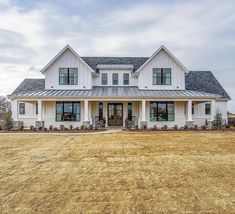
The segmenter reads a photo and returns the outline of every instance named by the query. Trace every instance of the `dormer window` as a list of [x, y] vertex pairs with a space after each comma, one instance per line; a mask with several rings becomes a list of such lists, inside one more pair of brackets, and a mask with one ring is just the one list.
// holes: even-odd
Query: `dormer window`
[[102, 85], [107, 85], [108, 81], [108, 78], [107, 73], [102, 73], [101, 76]]
[[59, 84], [62, 85], [77, 85], [78, 83], [78, 69], [76, 68], [60, 68], [59, 71]]
[[171, 85], [171, 68], [153, 68], [153, 85]]
[[118, 85], [118, 73], [113, 73], [112, 78], [113, 85]]
[[123, 85], [129, 85], [129, 73], [124, 73], [123, 76]]

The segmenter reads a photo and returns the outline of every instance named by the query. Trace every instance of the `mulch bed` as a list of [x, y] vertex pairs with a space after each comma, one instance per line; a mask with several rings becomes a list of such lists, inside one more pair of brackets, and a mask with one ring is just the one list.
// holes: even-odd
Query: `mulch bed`
[[8, 131], [4, 130], [0, 130], [0, 133], [89, 133], [100, 132], [108, 130], [106, 129], [86, 129], [82, 130], [56, 130], [58, 131], [48, 130], [47, 131], [39, 130], [41, 131], [37, 130], [36, 131], [30, 130], [22, 130], [24, 131], [18, 130], [14, 130]]

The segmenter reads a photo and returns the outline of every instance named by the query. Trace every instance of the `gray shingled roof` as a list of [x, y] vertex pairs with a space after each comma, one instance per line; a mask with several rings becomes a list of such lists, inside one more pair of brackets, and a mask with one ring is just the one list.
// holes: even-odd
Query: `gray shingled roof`
[[44, 90], [45, 88], [45, 79], [27, 79], [23, 80], [23, 82], [13, 91], [12, 95], [14, 94], [18, 94], [24, 92], [36, 91], [40, 90]]
[[231, 99], [225, 90], [218, 81], [215, 77], [211, 71], [191, 71], [186, 75], [185, 80], [185, 84], [186, 90], [190, 90], [195, 91], [210, 93], [221, 95], [222, 97], [227, 99]]
[[121, 65], [119, 64], [126, 65], [130, 65], [130, 64], [134, 66], [133, 72], [134, 72], [144, 64], [149, 58], [147, 57], [82, 57], [82, 58], [93, 70], [97, 72], [97, 65], [103, 64], [102, 65], [106, 64], [108, 65], [112, 64], [113, 65]]
[[193, 71], [188, 74], [187, 73], [185, 82], [186, 86], [186, 90], [140, 90], [136, 87], [117, 87], [119, 86], [111, 87], [94, 87], [93, 90], [45, 90], [45, 79], [25, 79], [16, 89], [10, 96], [17, 96], [21, 97], [26, 96], [52, 96], [82, 96], [82, 97], [86, 96], [93, 97], [102, 96], [106, 97], [107, 96], [112, 97], [110, 96], [139, 97], [163, 97], [169, 95], [166, 97], [186, 97], [190, 96], [199, 97], [209, 97], [207, 96], [215, 97], [219, 94], [220, 98], [231, 99], [226, 92], [211, 72], [206, 71], [204, 72], [200, 71], [200, 72]]

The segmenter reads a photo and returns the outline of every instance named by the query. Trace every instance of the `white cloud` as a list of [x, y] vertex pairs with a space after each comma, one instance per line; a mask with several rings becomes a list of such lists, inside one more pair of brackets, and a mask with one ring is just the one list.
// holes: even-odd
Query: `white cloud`
[[[233, 27], [235, 23], [235, 16], [233, 10], [235, 4], [233, 0], [223, 1], [217, 0], [213, 1], [209, 0], [205, 1], [179, 1], [179, 3], [146, 3], [130, 5], [123, 8], [113, 9], [101, 11], [84, 16], [82, 13], [71, 15], [59, 12], [57, 9], [59, 5], [56, 6], [43, 4], [39, 7], [28, 10], [23, 10], [11, 4], [7, 1], [0, 0], [0, 4], [6, 5], [6, 9], [1, 11], [0, 16], [0, 46], [1, 50], [0, 57], [0, 71], [1, 73], [0, 82], [3, 83], [0, 88], [0, 94], [10, 93], [16, 86], [21, 81], [26, 77], [37, 77], [41, 74], [36, 72], [51, 60], [57, 53], [61, 49], [68, 43], [81, 55], [86, 55], [149, 56], [162, 44], [166, 45], [187, 67], [193, 70], [212, 70], [229, 93], [235, 100], [235, 87], [230, 79], [235, 78], [234, 70], [235, 64], [233, 57], [235, 53], [235, 31]], [[87, 2], [82, 0], [81, 4], [73, 4], [73, 7], [80, 7], [84, 5], [94, 4], [93, 0]], [[8, 72], [14, 75], [14, 81], [6, 82]], [[235, 103], [231, 104], [230, 109], [235, 109]]]
[[0, 5], [6, 5], [4, 6], [9, 5], [9, 0], [0, 0]]

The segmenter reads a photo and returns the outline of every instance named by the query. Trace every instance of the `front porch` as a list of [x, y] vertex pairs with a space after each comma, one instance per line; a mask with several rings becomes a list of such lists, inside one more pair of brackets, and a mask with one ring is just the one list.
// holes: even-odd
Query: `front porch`
[[[117, 99], [105, 99], [101, 100], [95, 99], [85, 99], [81, 100], [75, 99], [70, 100], [66, 99], [54, 100], [38, 99], [36, 100], [17, 100], [12, 107], [17, 109], [13, 113], [13, 117], [14, 121], [23, 121], [25, 127], [41, 125], [47, 127], [51, 126], [55, 127], [59, 127], [60, 125], [78, 127], [82, 126], [87, 127], [91, 125], [94, 127], [124, 127], [128, 124], [140, 128], [144, 126], [150, 128], [155, 126], [160, 127], [166, 125], [173, 128], [176, 124], [178, 127], [198, 125], [200, 126], [205, 124], [205, 120], [212, 121], [216, 112], [214, 99], [180, 99], [143, 99], [139, 100], [135, 99], [131, 100]], [[210, 114], [205, 114], [204, 107], [206, 103], [210, 104]], [[24, 111], [21, 109], [23, 105], [20, 106], [20, 103], [25, 103]]]

